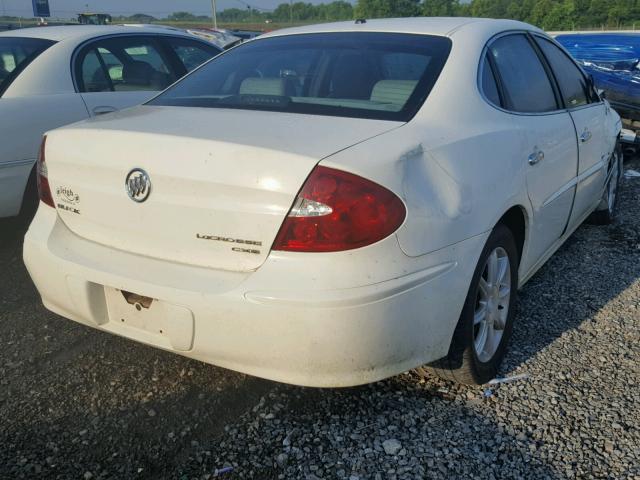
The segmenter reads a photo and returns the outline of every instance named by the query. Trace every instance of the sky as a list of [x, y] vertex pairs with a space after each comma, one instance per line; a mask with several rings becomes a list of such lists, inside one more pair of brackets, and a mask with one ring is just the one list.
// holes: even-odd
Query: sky
[[[113, 14], [125, 14], [144, 13], [159, 17], [164, 17], [175, 11], [188, 11], [195, 14], [211, 15], [211, 0], [49, 0], [52, 17], [69, 18], [74, 17], [78, 13], [86, 10], [88, 5], [88, 10]], [[272, 9], [281, 3], [286, 3], [286, 0], [216, 0], [218, 11], [228, 8], [246, 8], [248, 4], [257, 9]], [[0, 17], [4, 14], [14, 16], [32, 16], [31, 0], [0, 0]], [[326, 3], [321, 0], [304, 0], [313, 3]]]

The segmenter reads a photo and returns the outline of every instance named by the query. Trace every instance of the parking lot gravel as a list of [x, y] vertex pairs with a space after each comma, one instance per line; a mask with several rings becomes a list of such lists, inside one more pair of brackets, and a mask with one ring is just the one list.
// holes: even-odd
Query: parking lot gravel
[[[309, 389], [268, 382], [190, 360], [78, 325], [44, 310], [21, 260], [21, 240], [26, 227], [19, 221], [0, 222], [0, 478], [67, 478], [302, 479], [529, 478], [640, 478], [640, 198], [640, 179], [628, 178], [621, 193], [619, 221], [609, 227], [583, 225], [569, 241], [521, 291], [514, 335], [501, 375], [525, 375], [514, 382], [478, 387], [458, 386], [434, 378], [422, 379], [412, 372], [372, 385], [347, 389]], [[629, 162], [625, 167], [640, 170], [640, 161]]]

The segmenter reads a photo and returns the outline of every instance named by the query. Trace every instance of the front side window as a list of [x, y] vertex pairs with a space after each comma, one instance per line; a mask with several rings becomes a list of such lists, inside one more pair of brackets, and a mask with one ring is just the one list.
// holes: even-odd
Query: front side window
[[163, 55], [153, 39], [136, 36], [131, 37], [116, 37], [95, 42], [83, 49], [77, 60], [76, 75], [80, 92], [131, 91], [156, 91], [163, 90], [176, 79], [176, 74], [169, 68], [170, 63]]
[[220, 50], [215, 47], [204, 44], [200, 42], [196, 42], [188, 39], [175, 37], [167, 37], [165, 40], [177, 56], [185, 68], [186, 72], [190, 72], [216, 55], [220, 53]]
[[0, 40], [0, 97], [23, 69], [45, 50], [56, 42], [41, 39], [18, 37], [2, 37]]
[[504, 108], [515, 112], [530, 113], [538, 113], [556, 111], [558, 107], [551, 82], [538, 56], [526, 36], [522, 34], [511, 34], [497, 39], [489, 46], [489, 52], [492, 56], [501, 80], [504, 98]]
[[431, 90], [447, 59], [452, 42], [444, 37], [408, 34], [348, 32], [294, 35], [261, 39], [237, 47], [221, 55], [181, 81], [152, 101], [152, 105], [194, 106], [201, 107], [280, 111], [284, 112], [408, 121], [418, 110]]
[[559, 48], [550, 41], [536, 36], [536, 41], [550, 65], [554, 73], [567, 108], [572, 108], [584, 105], [589, 103], [589, 88], [585, 76], [568, 56]]

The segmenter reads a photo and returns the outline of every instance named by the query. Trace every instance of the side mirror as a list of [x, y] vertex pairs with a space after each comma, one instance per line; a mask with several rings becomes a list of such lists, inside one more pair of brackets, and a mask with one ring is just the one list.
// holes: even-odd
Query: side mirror
[[596, 91], [599, 97], [604, 100], [605, 98], [606, 100], [606, 91], [602, 89], [598, 88]]

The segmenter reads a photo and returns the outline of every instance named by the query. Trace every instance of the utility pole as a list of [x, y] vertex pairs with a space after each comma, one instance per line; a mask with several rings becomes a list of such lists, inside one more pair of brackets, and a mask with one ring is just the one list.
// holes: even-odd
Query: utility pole
[[217, 30], [217, 17], [216, 0], [211, 0], [212, 6], [212, 14], [213, 24], [213, 28]]

